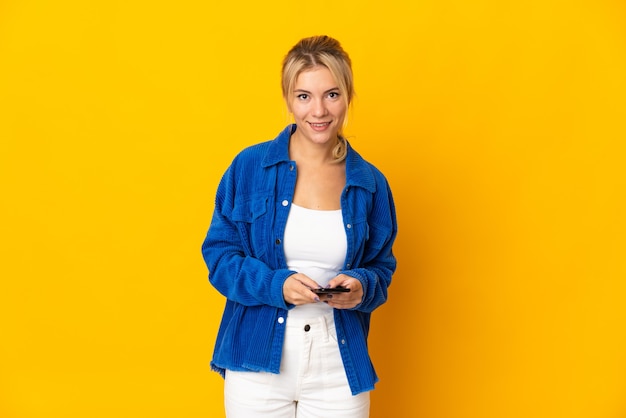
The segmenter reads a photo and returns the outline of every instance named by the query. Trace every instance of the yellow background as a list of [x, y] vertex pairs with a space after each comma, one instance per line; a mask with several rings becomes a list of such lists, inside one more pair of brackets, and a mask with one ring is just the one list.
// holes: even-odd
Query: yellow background
[[282, 55], [301, 37], [325, 33], [338, 38], [353, 57], [357, 95], [347, 132], [353, 145], [387, 175], [396, 198], [400, 227], [396, 248], [399, 264], [388, 303], [374, 315], [370, 349], [381, 380], [373, 394], [372, 417], [479, 418], [623, 418], [626, 411], [626, 5], [619, 0], [472, 0], [268, 2], [7, 0], [0, 2], [0, 418], [112, 417], [222, 417], [222, 379], [207, 367], [224, 300], [208, 284], [199, 248], [209, 223], [217, 181], [231, 159], [242, 147], [273, 137], [290, 120], [280, 97], [279, 74]]

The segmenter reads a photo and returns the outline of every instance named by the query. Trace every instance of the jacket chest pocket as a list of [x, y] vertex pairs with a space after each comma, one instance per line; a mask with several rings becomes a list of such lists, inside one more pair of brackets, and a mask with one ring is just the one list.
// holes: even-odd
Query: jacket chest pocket
[[257, 258], [261, 258], [267, 251], [270, 233], [269, 228], [271, 224], [268, 219], [269, 218], [268, 207], [268, 198], [264, 197], [260, 197], [237, 201], [233, 209], [232, 219], [237, 226], [247, 255]]
[[355, 257], [354, 264], [360, 264], [369, 262], [377, 255], [384, 246], [389, 236], [385, 231], [368, 222], [367, 218], [358, 218], [353, 221], [352, 226], [352, 231], [354, 235], [354, 243]]

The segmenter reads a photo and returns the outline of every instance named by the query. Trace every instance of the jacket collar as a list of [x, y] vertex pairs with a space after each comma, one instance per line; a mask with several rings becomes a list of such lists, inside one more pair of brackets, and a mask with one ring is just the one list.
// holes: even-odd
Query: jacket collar
[[262, 167], [265, 168], [283, 162], [289, 162], [289, 140], [292, 133], [296, 130], [296, 124], [291, 124], [281, 131], [277, 137], [272, 141], [270, 143], [262, 162]]
[[[357, 186], [362, 187], [373, 193], [376, 191], [376, 183], [374, 175], [370, 166], [348, 143], [348, 153], [346, 159], [346, 186]], [[296, 128], [296, 124], [291, 124], [286, 127], [274, 140], [270, 142], [266, 153], [262, 161], [262, 166], [265, 168], [283, 162], [289, 162], [289, 140]]]

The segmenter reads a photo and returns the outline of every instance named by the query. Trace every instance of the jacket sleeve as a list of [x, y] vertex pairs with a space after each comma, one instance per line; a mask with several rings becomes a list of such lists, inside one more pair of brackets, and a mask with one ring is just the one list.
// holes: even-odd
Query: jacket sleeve
[[386, 302], [388, 294], [387, 290], [391, 283], [392, 276], [396, 269], [397, 262], [392, 249], [397, 233], [397, 222], [393, 197], [387, 181], [383, 180], [378, 186], [373, 196], [373, 202], [368, 217], [368, 236], [366, 240], [365, 249], [362, 262], [354, 269], [343, 271], [341, 273], [357, 278], [362, 284], [364, 293], [362, 302], [352, 309], [365, 312], [371, 312]]
[[209, 281], [217, 290], [227, 298], [246, 306], [271, 305], [279, 308], [288, 309], [292, 307], [285, 302], [282, 289], [285, 279], [296, 272], [285, 269], [272, 269], [266, 263], [255, 257], [245, 229], [233, 219], [238, 178], [235, 161], [233, 162], [220, 181], [216, 195], [214, 212], [208, 232], [202, 246], [202, 253], [209, 272]]

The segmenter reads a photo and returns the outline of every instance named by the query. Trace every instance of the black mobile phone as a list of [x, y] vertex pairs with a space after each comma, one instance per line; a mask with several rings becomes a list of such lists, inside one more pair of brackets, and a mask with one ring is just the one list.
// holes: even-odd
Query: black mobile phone
[[338, 286], [339, 287], [332, 288], [328, 288], [312, 289], [313, 292], [317, 294], [326, 294], [341, 293], [350, 292], [350, 290], [351, 289]]

